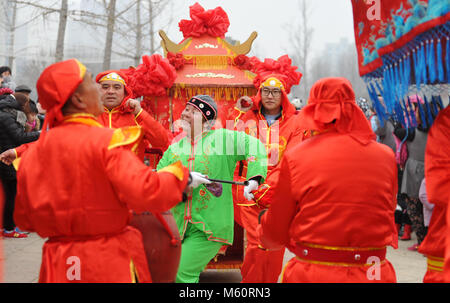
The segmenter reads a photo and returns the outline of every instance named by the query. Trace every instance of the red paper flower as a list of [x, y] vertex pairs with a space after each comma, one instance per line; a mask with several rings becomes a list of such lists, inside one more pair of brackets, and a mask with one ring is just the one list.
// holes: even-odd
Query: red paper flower
[[262, 82], [268, 78], [268, 76], [272, 75], [276, 77], [280, 80], [285, 83], [285, 89], [286, 93], [289, 93], [292, 86], [299, 83], [302, 76], [302, 73], [296, 71], [298, 66], [292, 66], [292, 61], [288, 55], [284, 55], [275, 60], [267, 58], [262, 62], [256, 63], [254, 67], [254, 71], [257, 75], [254, 80], [254, 85], [258, 88]]
[[199, 37], [203, 35], [203, 34], [207, 34], [213, 37], [219, 37], [223, 38], [228, 29], [230, 23], [227, 15], [225, 11], [220, 7], [210, 10], [205, 11], [203, 7], [199, 3], [195, 3], [194, 5], [190, 6], [190, 14], [191, 20], [182, 19], [179, 23], [179, 28], [183, 34], [184, 38], [193, 37]]
[[143, 62], [134, 69], [129, 69], [127, 73], [128, 79], [128, 84], [133, 91], [135, 97], [144, 96], [162, 96], [166, 95], [166, 89], [172, 86], [177, 76], [175, 68], [169, 61], [158, 54], [155, 54], [151, 56], [144, 55], [142, 58]]
[[255, 57], [250, 58], [245, 55], [241, 54], [234, 58], [234, 63], [238, 68], [242, 70], [246, 70], [253, 71], [255, 64], [256, 63], [260, 61]]
[[185, 60], [182, 54], [180, 53], [176, 53], [168, 52], [167, 54], [167, 58], [169, 61], [175, 68], [177, 70], [181, 69], [184, 65], [185, 64]]

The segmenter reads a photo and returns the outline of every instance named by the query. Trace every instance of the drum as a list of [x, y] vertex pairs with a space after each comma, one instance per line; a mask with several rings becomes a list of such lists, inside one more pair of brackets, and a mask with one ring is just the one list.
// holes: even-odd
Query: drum
[[167, 212], [152, 214], [154, 213], [146, 212], [139, 214], [133, 214], [130, 224], [141, 232], [143, 237], [143, 242], [150, 272], [153, 283], [174, 283], [177, 272], [181, 254], [181, 242], [180, 237], [176, 223], [171, 212]]

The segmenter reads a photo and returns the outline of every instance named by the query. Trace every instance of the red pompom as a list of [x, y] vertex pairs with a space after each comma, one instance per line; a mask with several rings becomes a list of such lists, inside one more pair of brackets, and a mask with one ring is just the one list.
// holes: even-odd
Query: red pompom
[[181, 241], [175, 238], [172, 238], [170, 242], [172, 246], [179, 246], [180, 242]]
[[181, 69], [184, 65], [185, 64], [185, 60], [182, 53], [176, 53], [168, 52], [167, 54], [167, 58], [169, 61], [175, 68], [177, 70]]
[[195, 3], [194, 5], [190, 6], [190, 14], [191, 20], [186, 20], [184, 19], [179, 22], [179, 26], [180, 30], [183, 34], [184, 38], [193, 37], [199, 37], [203, 35], [203, 34], [207, 34], [213, 37], [219, 37], [223, 38], [228, 29], [230, 23], [227, 15], [225, 11], [220, 7], [210, 10], [205, 11], [203, 7], [199, 3]]
[[177, 76], [175, 68], [169, 61], [158, 54], [155, 54], [151, 56], [144, 55], [142, 58], [143, 62], [134, 69], [129, 69], [124, 71], [128, 78], [128, 85], [132, 90], [135, 97], [146, 96], [162, 96], [166, 95], [166, 89], [172, 86]]
[[253, 71], [255, 67], [256, 64], [260, 63], [259, 59], [256, 57], [252, 57], [250, 58], [243, 54], [240, 54], [234, 58], [234, 63], [238, 68], [242, 70], [246, 70]]

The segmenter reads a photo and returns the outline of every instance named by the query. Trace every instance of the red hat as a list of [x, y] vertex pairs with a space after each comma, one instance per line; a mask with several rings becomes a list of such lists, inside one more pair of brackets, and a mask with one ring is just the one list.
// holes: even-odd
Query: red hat
[[300, 129], [322, 132], [331, 128], [335, 128], [340, 133], [347, 133], [356, 140], [364, 145], [377, 138], [371, 128], [371, 127], [362, 110], [356, 104], [354, 91], [349, 80], [342, 78], [324, 78], [317, 81], [311, 88], [308, 103], [299, 113], [298, 120]]
[[64, 61], [55, 63], [47, 67], [41, 74], [37, 82], [37, 90], [39, 97], [39, 101], [44, 109], [48, 111], [55, 107], [62, 107], [68, 99], [75, 91], [78, 86], [82, 82], [86, 72], [86, 67], [77, 60], [74, 59]]
[[86, 73], [86, 67], [76, 59], [71, 59], [55, 63], [47, 67], [41, 74], [37, 82], [36, 87], [40, 104], [47, 112], [46, 118], [43, 128], [44, 132], [47, 126], [52, 127], [55, 121], [61, 121], [63, 117], [61, 109], [80, 84], [81, 84]]

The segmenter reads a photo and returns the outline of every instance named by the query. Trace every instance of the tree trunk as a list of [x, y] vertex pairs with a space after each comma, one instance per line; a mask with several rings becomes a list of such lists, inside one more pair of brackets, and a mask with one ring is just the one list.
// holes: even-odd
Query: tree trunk
[[140, 60], [142, 53], [142, 28], [140, 12], [141, 1], [137, 0], [136, 5], [136, 19], [137, 23], [136, 26], [136, 41], [135, 60], [135, 66], [139, 66]]
[[103, 70], [109, 70], [111, 66], [111, 60], [112, 46], [114, 30], [115, 22], [115, 14], [116, 0], [111, 0], [109, 3], [107, 10], [108, 10], [107, 30], [105, 46], [104, 57], [103, 66]]
[[307, 67], [310, 44], [311, 37], [310, 32], [310, 30], [308, 26], [308, 21], [309, 21], [306, 2], [307, 1], [303, 0], [302, 3], [302, 17], [304, 34], [303, 35], [303, 61], [302, 63], [304, 71], [303, 74], [303, 94], [304, 96], [308, 96], [309, 87], [308, 78], [308, 67]]
[[155, 53], [155, 43], [154, 38], [155, 34], [154, 32], [153, 13], [153, 2], [150, 0], [149, 1], [149, 18], [150, 22], [149, 22], [150, 40], [150, 53], [153, 54]]
[[10, 70], [14, 71], [14, 64], [15, 58], [14, 54], [15, 42], [16, 19], [17, 13], [17, 3], [13, 2], [11, 10], [11, 23], [9, 27], [9, 32], [8, 55], [9, 53], [8, 60], [8, 66], [12, 69]]
[[68, 0], [62, 0], [61, 5], [61, 7], [59, 19], [59, 25], [58, 30], [56, 47], [55, 56], [55, 61], [58, 62], [63, 60], [64, 54], [64, 46], [65, 32], [67, 23], [68, 9]]

